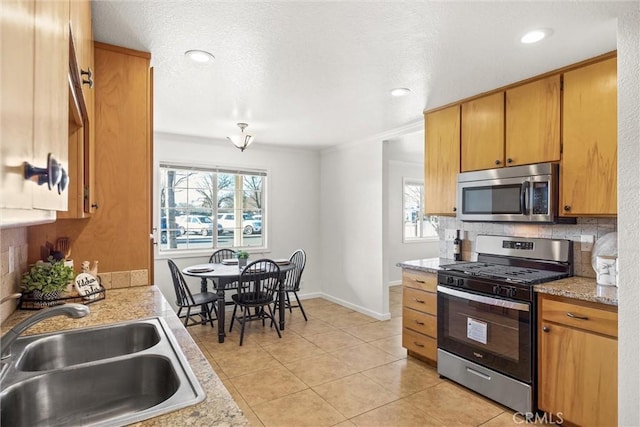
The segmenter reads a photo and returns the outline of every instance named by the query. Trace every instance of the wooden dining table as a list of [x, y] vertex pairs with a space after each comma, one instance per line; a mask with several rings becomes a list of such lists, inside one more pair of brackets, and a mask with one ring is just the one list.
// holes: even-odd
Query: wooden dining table
[[[223, 344], [225, 337], [225, 291], [237, 291], [237, 287], [230, 285], [239, 280], [241, 270], [237, 264], [219, 263], [208, 263], [189, 266], [182, 270], [184, 275], [201, 278], [201, 292], [207, 292], [209, 280], [213, 283], [213, 287], [217, 294], [218, 342]], [[278, 290], [278, 301], [285, 301], [286, 296], [283, 287], [284, 280], [287, 272], [295, 268], [294, 263], [285, 263], [277, 262], [280, 269], [280, 278]], [[278, 318], [280, 331], [285, 329], [285, 304], [278, 304]]]

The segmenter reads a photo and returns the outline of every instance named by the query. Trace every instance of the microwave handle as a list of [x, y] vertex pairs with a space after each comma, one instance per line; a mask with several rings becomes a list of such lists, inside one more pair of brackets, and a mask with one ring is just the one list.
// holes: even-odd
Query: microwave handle
[[529, 181], [525, 181], [521, 183], [520, 200], [520, 210], [522, 214], [527, 215], [528, 215], [527, 202], [527, 198], [529, 191]]

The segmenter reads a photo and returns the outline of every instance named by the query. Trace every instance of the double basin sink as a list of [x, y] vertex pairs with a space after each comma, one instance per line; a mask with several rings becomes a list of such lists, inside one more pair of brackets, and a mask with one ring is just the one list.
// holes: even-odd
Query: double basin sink
[[204, 400], [205, 394], [165, 321], [159, 317], [89, 328], [18, 338], [11, 348], [11, 358], [2, 368], [0, 379], [0, 426], [67, 426], [78, 425], [117, 426], [129, 424], [189, 406]]

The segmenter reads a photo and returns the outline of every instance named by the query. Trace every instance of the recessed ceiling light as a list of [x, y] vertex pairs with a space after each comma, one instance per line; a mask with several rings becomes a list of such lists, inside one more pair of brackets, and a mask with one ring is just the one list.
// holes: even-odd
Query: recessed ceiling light
[[213, 61], [215, 58], [212, 54], [206, 51], [200, 50], [189, 50], [185, 52], [185, 56], [186, 56], [195, 62], [202, 63]]
[[410, 89], [408, 88], [396, 88], [391, 90], [391, 95], [395, 97], [399, 97], [407, 95], [410, 91]]
[[550, 35], [552, 31], [548, 29], [537, 29], [528, 32], [521, 37], [520, 41], [525, 44], [529, 44], [538, 42]]

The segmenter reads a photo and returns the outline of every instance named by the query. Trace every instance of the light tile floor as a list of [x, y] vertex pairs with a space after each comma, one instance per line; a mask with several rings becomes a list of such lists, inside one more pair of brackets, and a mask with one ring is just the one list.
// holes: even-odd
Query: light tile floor
[[304, 300], [303, 304], [309, 320], [305, 322], [299, 309], [287, 314], [286, 329], [279, 340], [274, 330], [257, 322], [247, 323], [243, 347], [239, 346], [239, 327], [235, 326], [222, 345], [217, 342], [217, 328], [193, 325], [188, 330], [253, 426], [394, 426], [472, 426], [495, 427], [522, 424], [523, 420], [514, 420], [512, 411], [439, 376], [434, 368], [407, 355], [401, 341], [402, 321], [401, 314], [402, 286], [390, 287], [390, 321], [379, 321], [323, 299]]

